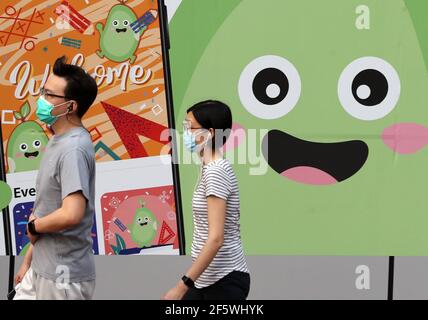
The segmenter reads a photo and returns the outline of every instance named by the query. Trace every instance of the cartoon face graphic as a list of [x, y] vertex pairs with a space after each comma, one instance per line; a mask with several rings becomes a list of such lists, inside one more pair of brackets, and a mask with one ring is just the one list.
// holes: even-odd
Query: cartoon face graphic
[[133, 224], [128, 226], [131, 233], [132, 240], [141, 248], [150, 246], [155, 237], [156, 238], [158, 221], [155, 215], [148, 209], [144, 207], [144, 203], [140, 200], [141, 207], [136, 210], [133, 220]]
[[131, 8], [123, 4], [119, 4], [112, 7], [108, 15], [105, 26], [101, 23], [96, 24], [96, 28], [100, 34], [100, 50], [97, 51], [98, 56], [102, 58], [105, 57], [116, 62], [124, 62], [129, 60], [131, 64], [135, 62], [136, 58], [135, 53], [138, 47], [142, 35], [149, 25], [157, 16], [157, 11], [153, 10], [148, 11], [141, 22], [137, 22], [137, 15]]
[[[428, 203], [424, 201], [428, 175], [426, 171], [428, 134], [426, 124], [428, 118], [427, 97], [428, 79], [422, 51], [406, 1], [365, 1], [365, 11], [370, 17], [368, 28], [358, 28], [360, 1], [320, 0], [266, 1], [237, 1], [230, 12], [217, 12], [223, 19], [216, 30], [211, 30], [187, 83], [181, 84], [183, 100], [176, 103], [177, 121], [184, 120], [186, 108], [199, 101], [212, 98], [224, 101], [232, 108], [234, 123], [246, 129], [266, 129], [255, 149], [261, 163], [266, 164], [267, 172], [259, 175], [250, 175], [251, 159], [247, 159], [247, 164], [234, 164], [240, 187], [244, 245], [249, 254], [272, 254], [427, 255], [428, 249], [421, 244], [427, 241]], [[190, 203], [197, 172], [193, 166], [182, 165], [180, 169], [185, 212], [191, 212]], [[181, 14], [173, 24], [176, 33], [184, 32], [186, 24], [184, 11], [194, 15], [194, 10], [184, 2]], [[267, 227], [260, 230], [260, 211], [269, 222]], [[239, 144], [235, 149], [250, 148], [248, 136], [245, 143]]]
[[30, 108], [27, 102], [21, 107], [20, 112], [15, 112], [15, 117], [23, 121], [14, 130], [10, 136], [7, 146], [7, 154], [9, 173], [35, 170], [39, 169], [40, 164], [43, 154], [48, 143], [48, 138], [43, 129], [36, 121], [25, 121], [25, 118], [28, 116]]

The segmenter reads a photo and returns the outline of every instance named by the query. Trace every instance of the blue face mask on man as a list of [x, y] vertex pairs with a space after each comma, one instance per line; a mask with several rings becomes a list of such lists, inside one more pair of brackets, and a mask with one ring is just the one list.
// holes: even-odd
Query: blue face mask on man
[[54, 105], [46, 100], [43, 96], [39, 96], [41, 97], [37, 100], [37, 107], [36, 114], [39, 120], [47, 124], [47, 125], [52, 126], [58, 119], [58, 118], [67, 114], [71, 111], [71, 107], [68, 108], [67, 111], [62, 114], [55, 116], [51, 115], [54, 108], [61, 106], [67, 103], [71, 103], [68, 101], [55, 105]]

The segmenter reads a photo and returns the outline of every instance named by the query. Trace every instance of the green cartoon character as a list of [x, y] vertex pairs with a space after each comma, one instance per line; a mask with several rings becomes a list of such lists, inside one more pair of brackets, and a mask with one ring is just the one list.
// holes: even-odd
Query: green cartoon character
[[[282, 0], [238, 0], [224, 1], [224, 6], [216, 6], [214, 2], [184, 0], [175, 15], [170, 27], [175, 46], [171, 56], [176, 118], [179, 124], [184, 118], [186, 108], [199, 101], [212, 98], [222, 100], [232, 108], [235, 127], [245, 128], [245, 139], [225, 154], [233, 161], [240, 187], [242, 235], [247, 254], [370, 255], [427, 255], [428, 202], [426, 198], [428, 179], [428, 106], [428, 78], [426, 66], [428, 56], [427, 19], [422, 15], [428, 11], [428, 2], [412, 0], [366, 0], [362, 6], [359, 0]], [[191, 199], [198, 170], [194, 166], [180, 165], [180, 177], [185, 214], [191, 214]], [[185, 229], [190, 231], [192, 218], [188, 215]], [[245, 163], [237, 160], [240, 150], [245, 156]], [[257, 129], [252, 140], [248, 129]]]
[[21, 107], [19, 112], [14, 112], [15, 119], [23, 121], [12, 132], [8, 141], [7, 148], [8, 172], [10, 173], [37, 170], [39, 169], [40, 163], [46, 147], [48, 143], [48, 138], [43, 129], [36, 121], [26, 121], [26, 119], [30, 113], [30, 105], [26, 101]]
[[157, 229], [158, 221], [155, 215], [147, 208], [146, 208], [144, 203], [140, 198], [139, 202], [142, 208], [138, 208], [135, 213], [132, 224], [127, 226], [131, 233], [131, 237], [134, 242], [141, 248], [150, 246], [152, 242], [155, 238], [157, 233]]
[[144, 16], [138, 19], [136, 14], [131, 8], [124, 4], [124, 1], [120, 1], [121, 3], [112, 7], [108, 15], [105, 26], [101, 23], [96, 23], [96, 28], [100, 34], [100, 50], [97, 50], [97, 55], [102, 58], [106, 57], [108, 59], [117, 62], [124, 62], [129, 60], [132, 65], [137, 58], [136, 54], [140, 41], [142, 35], [148, 27], [157, 17], [157, 10], [150, 10], [144, 14]]
[[6, 182], [0, 180], [0, 211], [4, 208], [10, 203], [12, 195], [11, 189], [8, 184], [4, 183]]

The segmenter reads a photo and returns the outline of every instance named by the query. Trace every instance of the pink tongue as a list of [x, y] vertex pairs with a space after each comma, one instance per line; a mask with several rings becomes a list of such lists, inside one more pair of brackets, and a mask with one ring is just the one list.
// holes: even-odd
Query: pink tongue
[[297, 182], [305, 184], [318, 185], [325, 185], [334, 184], [338, 182], [336, 179], [327, 173], [319, 169], [311, 167], [302, 166], [296, 167], [283, 171], [281, 175]]

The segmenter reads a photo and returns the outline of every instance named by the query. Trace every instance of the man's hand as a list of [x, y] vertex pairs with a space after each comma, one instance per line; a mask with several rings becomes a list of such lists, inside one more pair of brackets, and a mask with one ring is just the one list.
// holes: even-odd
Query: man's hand
[[28, 228], [28, 224], [27, 226], [27, 236], [29, 239], [31, 244], [34, 245], [37, 241], [39, 238], [39, 236], [33, 235], [29, 232]]
[[21, 282], [29, 268], [30, 268], [30, 265], [25, 262], [23, 262], [16, 275], [15, 276], [15, 285], [19, 284]]
[[[29, 231], [28, 228], [28, 224], [27, 227], [27, 231], [26, 229], [27, 233], [27, 237], [29, 238], [31, 244], [34, 245], [37, 241], [39, 238], [39, 236], [32, 235]], [[34, 220], [37, 218], [33, 215], [35, 214], [31, 214], [28, 221], [29, 221], [29, 222]]]
[[20, 268], [15, 276], [15, 285], [21, 282], [31, 266], [32, 260], [32, 256], [33, 246], [31, 245], [30, 244], [27, 250], [23, 261]]

